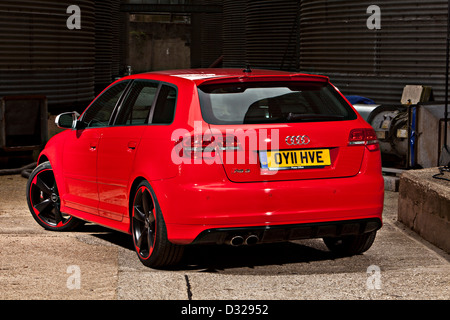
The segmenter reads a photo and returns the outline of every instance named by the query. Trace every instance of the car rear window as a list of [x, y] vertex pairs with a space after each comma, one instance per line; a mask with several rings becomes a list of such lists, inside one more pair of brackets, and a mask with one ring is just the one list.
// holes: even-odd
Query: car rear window
[[211, 124], [258, 124], [304, 122], [337, 121], [352, 120], [356, 119], [357, 115], [339, 93], [328, 83], [309, 84], [302, 83], [284, 82], [272, 83], [246, 83], [205, 85], [198, 88], [202, 115], [205, 121]]

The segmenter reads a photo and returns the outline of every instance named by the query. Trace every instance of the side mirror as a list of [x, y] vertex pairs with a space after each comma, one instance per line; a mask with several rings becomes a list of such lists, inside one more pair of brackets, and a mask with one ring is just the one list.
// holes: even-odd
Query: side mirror
[[67, 112], [58, 115], [55, 120], [55, 124], [60, 128], [67, 129], [76, 129], [77, 127], [78, 117], [81, 115], [76, 112]]

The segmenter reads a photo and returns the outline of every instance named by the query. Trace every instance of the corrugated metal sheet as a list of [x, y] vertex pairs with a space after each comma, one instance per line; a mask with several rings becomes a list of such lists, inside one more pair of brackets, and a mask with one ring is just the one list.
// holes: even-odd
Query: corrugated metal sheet
[[263, 67], [273, 69], [290, 70], [295, 69], [297, 63], [296, 58], [298, 19], [299, 1], [291, 0], [281, 0], [277, 1], [269, 0], [261, 0], [259, 1], [247, 1], [245, 30], [246, 40], [246, 58], [248, 63], [253, 67]]
[[366, 24], [371, 14], [367, 12], [367, 8], [375, 3], [368, 1], [302, 0], [300, 8], [301, 16], [300, 34], [301, 44], [300, 62], [302, 70], [328, 75], [344, 94], [365, 96], [374, 100], [378, 103], [399, 103], [404, 86], [408, 84], [432, 85], [436, 101], [444, 97], [446, 50], [447, 14], [448, 1], [388, 0], [376, 1], [381, 10], [381, 29], [370, 30]]
[[224, 0], [223, 9], [224, 14], [223, 23], [223, 37], [224, 67], [244, 67], [247, 62], [254, 68], [259, 68], [289, 70], [299, 69], [299, 35], [298, 31], [299, 19], [299, 1], [293, 0], [261, 0], [257, 1], [245, 0]]
[[110, 0], [103, 0], [101, 1], [95, 1], [95, 78], [96, 86], [104, 86], [110, 83], [112, 78], [111, 63], [112, 65], [112, 39], [113, 39], [111, 23], [112, 17], [111, 5]]
[[223, 54], [224, 58], [223, 63], [223, 67], [239, 67], [244, 68], [246, 61], [246, 41], [245, 32], [246, 10], [246, 6], [247, 0], [236, 0], [232, 1], [228, 0], [224, 0], [223, 7]]
[[[202, 61], [202, 66], [208, 67], [218, 59], [222, 56], [222, 27], [223, 13], [202, 13], [202, 44], [203, 48]], [[222, 5], [222, 0], [203, 0], [203, 5]]]
[[120, 9], [120, 0], [103, 0], [101, 1], [95, 1], [95, 80], [97, 93], [102, 90], [113, 81], [114, 77], [118, 76], [119, 70], [120, 57], [119, 44], [120, 39], [119, 34], [120, 20], [121, 16]]
[[84, 103], [92, 99], [94, 95], [94, 35], [95, 29], [94, 0], [83, 0], [75, 1], [82, 11], [81, 30], [68, 30], [66, 22], [70, 15], [65, 12], [74, 1], [46, 1], [36, 0], [32, 1], [16, 0], [16, 1], [0, 1], [0, 67], [0, 96], [35, 94], [47, 96], [49, 107], [70, 104]]
[[122, 14], [120, 10], [121, 0], [114, 0], [111, 4], [111, 9], [113, 13], [112, 20], [111, 19], [113, 39], [112, 46], [112, 76], [115, 77], [119, 75], [121, 59], [121, 53], [120, 49], [121, 45], [121, 40], [120, 36], [122, 20]]
[[[222, 27], [223, 13], [208, 13], [204, 12], [202, 13], [194, 13], [191, 15], [192, 27], [191, 59], [192, 67], [209, 67], [218, 59], [222, 56], [223, 52]], [[199, 0], [194, 1], [195, 5], [204, 6], [222, 6], [224, 0]]]

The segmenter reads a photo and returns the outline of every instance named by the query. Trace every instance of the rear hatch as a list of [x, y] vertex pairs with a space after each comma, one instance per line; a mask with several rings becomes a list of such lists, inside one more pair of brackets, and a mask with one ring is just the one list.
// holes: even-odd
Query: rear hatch
[[312, 81], [297, 81], [275, 80], [265, 81], [259, 77], [257, 81], [247, 81], [206, 84], [200, 85], [198, 89], [203, 118], [209, 125], [210, 130], [221, 138], [220, 151], [221, 162], [228, 178], [234, 182], [278, 181], [291, 180], [333, 178], [354, 176], [359, 172], [365, 150], [364, 143], [349, 143], [351, 130], [365, 125], [358, 120], [355, 112], [329, 82], [326, 78], [316, 78]]

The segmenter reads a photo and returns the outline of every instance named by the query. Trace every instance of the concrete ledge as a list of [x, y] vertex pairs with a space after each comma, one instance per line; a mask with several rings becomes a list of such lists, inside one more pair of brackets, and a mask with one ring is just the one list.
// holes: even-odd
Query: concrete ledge
[[395, 176], [385, 176], [387, 175], [383, 176], [384, 180], [384, 182], [385, 190], [389, 191], [398, 192], [399, 186], [399, 182], [400, 178]]
[[385, 190], [390, 191], [398, 192], [399, 186], [400, 175], [406, 170], [400, 169], [383, 167], [382, 170], [384, 181]]
[[[427, 168], [429, 169], [405, 171], [400, 178], [399, 191], [398, 220], [417, 233], [423, 238], [450, 254], [450, 181], [435, 179], [432, 177], [439, 172], [438, 168]], [[446, 175], [450, 178], [450, 174]]]

